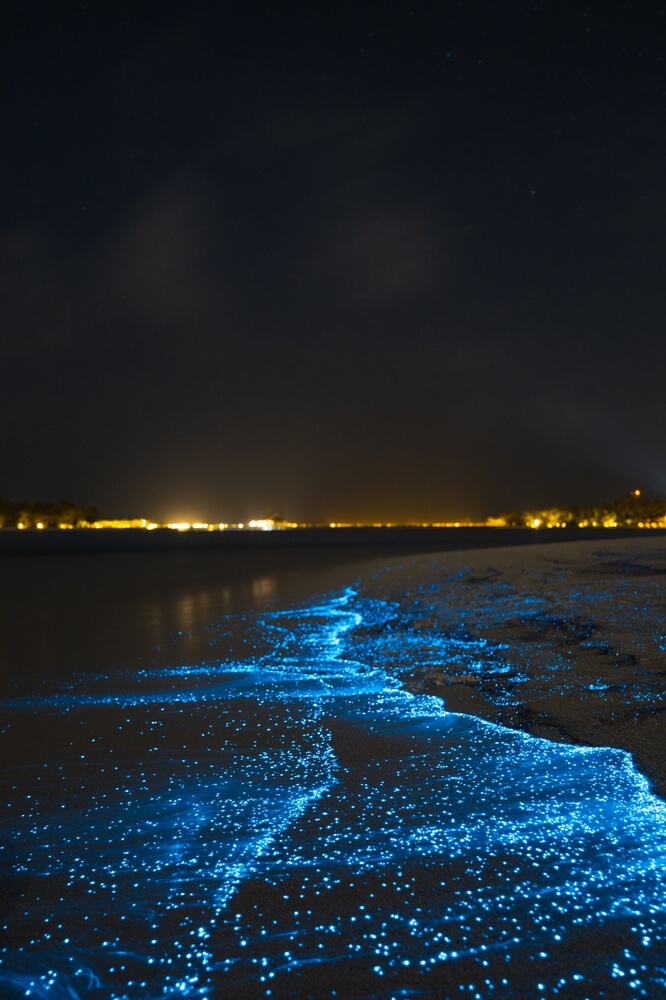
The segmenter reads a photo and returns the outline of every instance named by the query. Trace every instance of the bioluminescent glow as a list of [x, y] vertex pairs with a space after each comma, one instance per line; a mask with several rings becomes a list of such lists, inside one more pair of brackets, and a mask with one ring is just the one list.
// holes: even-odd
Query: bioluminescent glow
[[[0, 982], [6, 995], [62, 1000], [224, 996], [423, 996], [577, 998], [665, 995], [666, 987], [666, 808], [622, 751], [577, 748], [552, 743], [445, 710], [439, 699], [409, 692], [371, 656], [372, 636], [388, 652], [382, 626], [395, 614], [393, 606], [346, 591], [309, 606], [224, 620], [219, 629], [236, 632], [239, 646], [269, 650], [230, 661], [80, 679], [60, 695], [10, 700], [1, 704], [5, 809], [3, 850], [4, 942], [0, 958]], [[414, 649], [408, 635], [391, 637], [391, 658], [407, 668]]]

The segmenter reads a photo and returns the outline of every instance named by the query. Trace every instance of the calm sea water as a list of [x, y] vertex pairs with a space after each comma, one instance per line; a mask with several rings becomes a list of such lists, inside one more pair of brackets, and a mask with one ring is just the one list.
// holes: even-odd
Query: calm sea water
[[394, 612], [390, 603], [369, 598], [355, 580], [380, 565], [356, 567], [350, 554], [269, 553], [129, 556], [6, 560], [0, 581], [1, 729], [3, 814], [1, 995], [53, 998], [276, 997], [666, 997], [666, 809], [623, 752], [557, 745], [446, 710], [438, 699], [409, 693], [363, 650]]

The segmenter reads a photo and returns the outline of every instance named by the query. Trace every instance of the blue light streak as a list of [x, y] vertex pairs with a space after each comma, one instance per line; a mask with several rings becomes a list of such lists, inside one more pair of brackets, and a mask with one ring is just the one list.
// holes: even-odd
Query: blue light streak
[[[222, 624], [269, 652], [229, 662], [138, 671], [118, 678], [83, 677], [60, 695], [8, 700], [0, 705], [3, 748], [14, 765], [4, 776], [3, 882], [6, 894], [0, 985], [7, 995], [76, 1000], [221, 996], [341, 996], [590, 997], [659, 996], [666, 992], [666, 809], [623, 751], [558, 745], [446, 710], [438, 698], [410, 693], [380, 666], [381, 650], [407, 669], [423, 640], [382, 631], [396, 609], [386, 602], [363, 599], [352, 588], [306, 607], [258, 614]], [[473, 636], [448, 637], [472, 657]]]

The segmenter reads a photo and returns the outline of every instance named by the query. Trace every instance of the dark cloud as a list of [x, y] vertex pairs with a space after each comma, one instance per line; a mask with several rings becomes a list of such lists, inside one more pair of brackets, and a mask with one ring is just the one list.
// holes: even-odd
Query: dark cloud
[[213, 273], [210, 259], [215, 238], [210, 208], [211, 197], [196, 180], [172, 179], [146, 195], [126, 213], [126, 217], [109, 238], [99, 276], [118, 312], [140, 323], [196, 328], [213, 314], [221, 312], [224, 297], [223, 276]]
[[393, 205], [384, 209], [377, 208], [368, 214], [351, 214], [335, 223], [328, 250], [328, 270], [331, 278], [338, 284], [341, 294], [362, 305], [391, 305], [439, 290], [446, 283], [446, 266], [442, 244], [443, 240], [433, 219], [426, 214], [421, 206]]

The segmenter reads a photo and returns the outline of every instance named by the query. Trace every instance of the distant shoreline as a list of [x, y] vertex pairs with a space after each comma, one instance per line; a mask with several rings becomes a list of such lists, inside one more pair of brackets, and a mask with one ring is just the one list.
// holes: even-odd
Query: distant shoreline
[[666, 534], [664, 529], [612, 528], [539, 529], [514, 527], [485, 527], [481, 526], [453, 528], [407, 527], [389, 527], [294, 528], [279, 530], [176, 531], [165, 528], [150, 531], [140, 528], [118, 529], [62, 529], [26, 530], [6, 529], [0, 530], [0, 556], [173, 551], [197, 551], [283, 548], [309, 546], [386, 546], [423, 552], [432, 551], [447, 551], [524, 545], [657, 536]]

